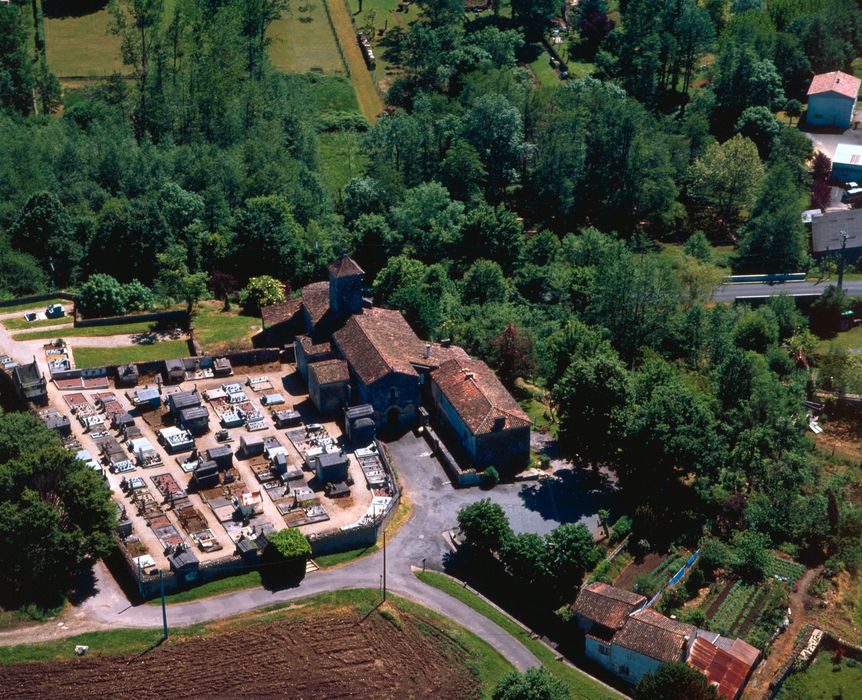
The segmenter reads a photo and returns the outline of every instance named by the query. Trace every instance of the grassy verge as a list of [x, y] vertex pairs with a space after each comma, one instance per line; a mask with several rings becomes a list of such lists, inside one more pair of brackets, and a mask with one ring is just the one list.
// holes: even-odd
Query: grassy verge
[[73, 351], [76, 367], [81, 368], [88, 368], [122, 364], [133, 362], [152, 361], [188, 357], [189, 355], [188, 343], [182, 340], [172, 340], [146, 344], [138, 344], [112, 348], [90, 347], [74, 347]]
[[194, 317], [193, 322], [196, 339], [201, 346], [212, 354], [220, 350], [231, 349], [250, 349], [252, 345], [251, 337], [261, 329], [260, 319], [256, 317], [241, 315], [238, 310], [222, 311], [220, 302], [208, 302], [201, 305]]
[[565, 683], [574, 697], [596, 699], [614, 698], [616, 695], [577, 669], [557, 660], [554, 652], [537, 640], [531, 639], [529, 633], [505, 614], [449, 577], [435, 572], [418, 572], [417, 577], [423, 582], [436, 588], [461, 601], [505, 630], [519, 641], [540, 660], [543, 665], [555, 676]]
[[851, 659], [844, 658], [836, 665], [831, 662], [829, 650], [820, 652], [810, 666], [804, 672], [792, 674], [785, 682], [776, 698], [787, 700], [801, 698], [808, 700], [833, 700], [833, 698], [858, 698], [862, 696], [862, 666]]
[[19, 311], [30, 311], [28, 310], [44, 311], [47, 306], [55, 304], [68, 305], [72, 303], [68, 300], [62, 299], [49, 299], [44, 301], [32, 302], [25, 303], [9, 306], [0, 307], [0, 314], [7, 314]]
[[[166, 596], [166, 604], [180, 604], [247, 589], [262, 586], [262, 578], [259, 570], [253, 570], [244, 573], [209, 582], [188, 590], [182, 591]], [[161, 605], [160, 597], [146, 602], [151, 605]]]
[[835, 337], [821, 340], [817, 345], [816, 352], [823, 353], [833, 350], [849, 350], [862, 348], [862, 326], [856, 326], [847, 331], [839, 332]]
[[362, 150], [362, 134], [350, 131], [318, 134], [318, 147], [320, 170], [324, 183], [331, 196], [335, 197], [351, 178], [360, 176], [364, 171], [369, 160]]
[[[453, 657], [463, 660], [470, 669], [476, 673], [481, 683], [483, 698], [489, 698], [496, 683], [514, 667], [490, 645], [453, 621], [415, 603], [390, 594], [385, 605], [380, 605], [379, 592], [367, 588], [332, 592], [297, 601], [279, 604], [254, 612], [195, 626], [171, 629], [169, 638], [158, 652], [164, 654], [174, 643], [194, 636], [203, 637], [253, 625], [285, 621], [294, 624], [309, 624], [322, 612], [338, 612], [347, 607], [362, 616], [375, 614], [392, 624], [392, 634], [399, 634], [402, 627], [400, 615], [409, 615], [420, 632], [440, 642], [442, 633]], [[161, 631], [157, 629], [120, 629], [84, 634], [66, 639], [42, 643], [0, 648], [0, 665], [74, 658], [74, 646], [81, 643], [90, 647], [88, 655], [127, 655], [141, 653], [161, 639]]]
[[3, 326], [8, 330], [13, 331], [20, 331], [30, 329], [37, 329], [43, 327], [61, 325], [70, 325], [74, 322], [71, 316], [68, 316], [55, 319], [48, 319], [33, 321], [28, 321], [23, 318], [13, 318], [2, 321]]
[[12, 338], [19, 341], [27, 340], [48, 339], [52, 340], [59, 337], [65, 338], [80, 337], [99, 337], [140, 334], [155, 332], [157, 328], [156, 324], [149, 322], [135, 322], [122, 324], [86, 327], [72, 327], [68, 328], [17, 333]]

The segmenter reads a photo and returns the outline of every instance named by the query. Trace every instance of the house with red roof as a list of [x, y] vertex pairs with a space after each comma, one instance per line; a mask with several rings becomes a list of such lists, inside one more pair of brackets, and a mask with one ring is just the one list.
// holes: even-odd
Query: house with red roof
[[839, 70], [833, 72], [816, 75], [812, 80], [808, 92], [808, 108], [806, 120], [809, 125], [832, 127], [843, 129], [849, 129], [854, 120], [857, 100], [862, 80]]

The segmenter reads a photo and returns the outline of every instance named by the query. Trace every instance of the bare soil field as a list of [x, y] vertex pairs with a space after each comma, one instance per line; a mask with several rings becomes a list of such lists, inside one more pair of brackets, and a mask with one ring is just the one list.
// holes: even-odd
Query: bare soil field
[[615, 586], [628, 590], [632, 590], [635, 578], [641, 574], [649, 574], [663, 562], [667, 555], [650, 552], [641, 561], [632, 563], [623, 570], [620, 575], [614, 582]]
[[105, 697], [145, 699], [171, 697], [262, 697], [289, 696], [295, 698], [479, 698], [480, 680], [464, 663], [464, 649], [433, 625], [400, 610], [391, 614], [391, 620], [378, 613], [362, 617], [357, 611], [347, 608], [225, 631], [173, 643], [139, 656], [83, 657], [72, 661], [27, 663], [0, 668], [0, 696], [10, 698], [50, 697], [54, 699]]

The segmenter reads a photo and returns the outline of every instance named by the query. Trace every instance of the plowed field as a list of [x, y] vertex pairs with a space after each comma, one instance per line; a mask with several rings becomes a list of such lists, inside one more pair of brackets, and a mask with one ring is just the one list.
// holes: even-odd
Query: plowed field
[[101, 697], [146, 699], [172, 697], [287, 697], [298, 700], [305, 698], [477, 698], [480, 693], [480, 683], [474, 672], [465, 667], [463, 649], [437, 628], [400, 610], [395, 622], [375, 613], [364, 618], [353, 609], [254, 625], [172, 643], [136, 657], [84, 656], [71, 661], [27, 663], [0, 668], [0, 696], [15, 698], [88, 698]]

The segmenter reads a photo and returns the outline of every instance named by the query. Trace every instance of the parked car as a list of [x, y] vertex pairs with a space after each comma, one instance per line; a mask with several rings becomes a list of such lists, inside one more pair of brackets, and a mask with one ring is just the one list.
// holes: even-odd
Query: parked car
[[842, 195], [841, 200], [844, 203], [855, 203], [862, 202], [862, 187], [857, 186], [846, 190]]

